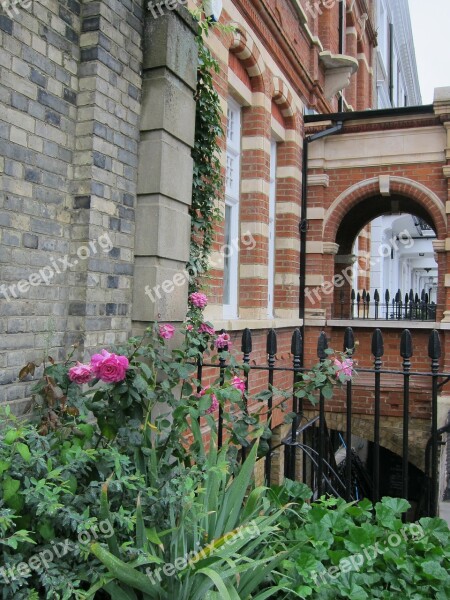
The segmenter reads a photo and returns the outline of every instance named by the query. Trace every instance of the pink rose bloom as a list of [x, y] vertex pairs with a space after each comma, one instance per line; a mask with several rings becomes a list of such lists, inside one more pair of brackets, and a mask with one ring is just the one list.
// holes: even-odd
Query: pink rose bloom
[[159, 325], [159, 335], [164, 339], [170, 340], [174, 335], [175, 329], [172, 325], [169, 324]]
[[219, 407], [219, 403], [216, 396], [213, 393], [212, 396], [212, 403], [209, 409], [207, 409], [206, 414], [211, 414], [215, 412]]
[[188, 331], [192, 331], [194, 327], [192, 324], [187, 324], [186, 326], [186, 330]]
[[[212, 402], [210, 408], [207, 409], [206, 414], [211, 414], [216, 411], [219, 407], [219, 403], [215, 394], [211, 393], [211, 400]], [[207, 390], [209, 390], [211, 386], [208, 386], [200, 391], [196, 396], [200, 398], [206, 394]]]
[[246, 386], [245, 381], [240, 378], [236, 376], [231, 380], [231, 385], [242, 393], [246, 392], [245, 391]]
[[337, 376], [338, 376], [342, 375], [346, 377], [351, 378], [353, 374], [353, 360], [349, 358], [345, 359], [341, 362], [337, 359], [334, 360], [334, 365], [337, 369]]
[[87, 383], [93, 379], [93, 374], [91, 366], [77, 362], [76, 366], [72, 367], [68, 372], [69, 379], [73, 382], [80, 385]]
[[223, 333], [218, 335], [215, 341], [215, 344], [216, 348], [220, 349], [231, 346], [231, 339], [228, 333]]
[[91, 366], [95, 376], [106, 383], [116, 383], [124, 380], [126, 376], [126, 372], [129, 367], [129, 362], [127, 357], [110, 353], [103, 349], [100, 354], [93, 355], [91, 359]]
[[208, 301], [207, 296], [204, 294], [199, 292], [195, 292], [191, 294], [190, 293], [189, 300], [192, 305], [198, 308], [203, 308], [207, 305]]
[[214, 336], [215, 334], [215, 329], [211, 326], [206, 323], [202, 323], [199, 328], [199, 333], [205, 333], [209, 335]]

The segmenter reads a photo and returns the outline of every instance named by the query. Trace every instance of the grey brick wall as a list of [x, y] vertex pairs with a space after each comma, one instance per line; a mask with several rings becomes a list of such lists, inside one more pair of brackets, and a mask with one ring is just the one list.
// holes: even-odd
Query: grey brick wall
[[22, 411], [32, 382], [17, 382], [19, 368], [28, 361], [38, 361], [49, 354], [58, 359], [65, 355], [67, 347], [75, 341], [83, 340], [80, 357], [91, 348], [124, 341], [130, 332], [135, 223], [134, 212], [136, 194], [140, 109], [143, 18], [142, 2], [131, 0], [34, 0], [30, 8], [0, 12], [0, 283], [3, 287], [0, 293], [0, 401], [9, 401], [17, 412]]
[[134, 211], [137, 179], [142, 57], [142, 38], [144, 23], [142, 2], [114, 0], [83, 3], [80, 43], [78, 110], [74, 159], [72, 253], [81, 244], [100, 238], [106, 231], [112, 244], [111, 252], [99, 252], [80, 264], [77, 272], [71, 272], [68, 329], [70, 341], [78, 339], [80, 327], [85, 329], [85, 349], [124, 341], [130, 333], [135, 225]]

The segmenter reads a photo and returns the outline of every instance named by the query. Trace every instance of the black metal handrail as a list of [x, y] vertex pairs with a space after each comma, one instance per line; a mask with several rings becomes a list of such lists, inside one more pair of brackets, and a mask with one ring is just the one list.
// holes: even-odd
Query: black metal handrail
[[[355, 491], [355, 479], [359, 480], [358, 487], [374, 501], [380, 500], [380, 456], [381, 450], [382, 384], [384, 379], [399, 376], [402, 384], [397, 387], [402, 398], [402, 475], [401, 488], [403, 497], [409, 498], [409, 454], [411, 445], [410, 424], [411, 411], [410, 407], [411, 389], [418, 388], [411, 379], [421, 378], [421, 389], [427, 389], [429, 380], [431, 421], [430, 426], [430, 441], [423, 454], [427, 462], [425, 492], [426, 496], [421, 503], [425, 514], [435, 517], [438, 503], [437, 494], [439, 454], [438, 450], [442, 432], [438, 431], [438, 390], [450, 381], [450, 373], [439, 372], [441, 349], [438, 331], [434, 330], [429, 335], [428, 355], [431, 363], [429, 371], [412, 371], [412, 337], [409, 330], [403, 330], [398, 354], [403, 359], [401, 369], [387, 369], [383, 367], [384, 344], [381, 330], [377, 328], [372, 336], [373, 369], [362, 368], [357, 371], [374, 377], [373, 397], [372, 472], [369, 479], [368, 473], [363, 472], [359, 459], [352, 450], [354, 386], [352, 380], [346, 383], [345, 424], [343, 429], [345, 457], [342, 467], [336, 464], [335, 453], [325, 418], [325, 399], [320, 394], [318, 407], [307, 404], [308, 412], [316, 410], [317, 414], [305, 424], [305, 401], [293, 395], [292, 403], [294, 416], [290, 434], [275, 448], [270, 443], [265, 459], [265, 475], [267, 483], [271, 481], [273, 452], [282, 445], [285, 449], [285, 475], [291, 479], [303, 481], [311, 486], [315, 497], [328, 493], [344, 497], [349, 501], [360, 497]], [[245, 329], [242, 338], [243, 363], [248, 366], [242, 376], [245, 380], [247, 393], [250, 388], [252, 372], [266, 371], [268, 375], [268, 389], [273, 385], [275, 372], [283, 371], [291, 374], [295, 386], [305, 369], [300, 366], [302, 362], [303, 342], [299, 328], [293, 332], [291, 347], [292, 366], [278, 366], [276, 361], [277, 347], [277, 333], [270, 329], [267, 339], [267, 365], [251, 365], [252, 337], [250, 330]], [[197, 361], [197, 377], [201, 385], [205, 367], [219, 369], [219, 384], [224, 385], [225, 371], [229, 366], [224, 354], [229, 348], [219, 349], [219, 363]], [[343, 350], [351, 358], [355, 350], [353, 330], [349, 327], [345, 329]], [[327, 358], [328, 339], [322, 331], [318, 340], [317, 354], [320, 361]], [[223, 443], [224, 424], [222, 408], [219, 412], [219, 445]], [[272, 395], [268, 401], [268, 419], [272, 417], [273, 399]], [[302, 473], [298, 473], [298, 452], [301, 454]], [[240, 454], [245, 458], [245, 447]]]
[[353, 288], [350, 295], [350, 303], [346, 297], [344, 290], [340, 290], [338, 314], [333, 315], [337, 318], [346, 319], [384, 320], [435, 321], [437, 305], [430, 299], [429, 294], [422, 290], [421, 294], [414, 293], [412, 289], [407, 294], [403, 295], [400, 289], [394, 294], [386, 290], [384, 296], [384, 302], [382, 302], [378, 289], [374, 290], [373, 299], [368, 291], [364, 290], [356, 292]]

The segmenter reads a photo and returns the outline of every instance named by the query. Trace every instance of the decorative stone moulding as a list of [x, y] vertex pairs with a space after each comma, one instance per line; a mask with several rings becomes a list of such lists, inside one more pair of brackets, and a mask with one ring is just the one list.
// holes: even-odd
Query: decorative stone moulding
[[291, 2], [294, 7], [296, 11], [300, 21], [303, 25], [307, 23], [308, 19], [306, 12], [304, 10], [301, 5], [300, 0], [291, 0]]
[[349, 86], [351, 77], [358, 69], [359, 65], [357, 59], [350, 56], [338, 54], [333, 54], [329, 51], [324, 51], [319, 54], [320, 59], [325, 67], [325, 96], [330, 101], [336, 94]]
[[328, 174], [324, 173], [319, 173], [317, 174], [312, 174], [308, 176], [308, 186], [310, 187], [317, 186], [321, 186], [325, 188], [329, 188], [329, 181], [330, 179]]
[[323, 245], [323, 252], [324, 254], [337, 255], [339, 250], [339, 245], [333, 242], [324, 242]]
[[450, 87], [441, 87], [439, 88], [435, 88], [434, 93], [434, 109], [436, 115], [450, 115]]
[[445, 252], [446, 250], [446, 241], [444, 240], [433, 240], [432, 243], [433, 249], [435, 253]]

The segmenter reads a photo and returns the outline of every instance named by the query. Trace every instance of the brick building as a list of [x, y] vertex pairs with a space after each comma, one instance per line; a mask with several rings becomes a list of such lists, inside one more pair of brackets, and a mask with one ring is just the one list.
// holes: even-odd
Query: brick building
[[[0, 398], [22, 411], [33, 382], [16, 380], [22, 364], [50, 353], [60, 359], [73, 342], [83, 340], [80, 352], [120, 342], [152, 320], [182, 322], [186, 306], [187, 284], [174, 286], [151, 302], [145, 290], [172, 280], [183, 269], [188, 258], [195, 104], [196, 68], [195, 22], [183, 7], [170, 2], [156, 13], [137, 0], [39, 0], [5, 5], [0, 15], [0, 220], [1, 227]], [[400, 211], [414, 214], [433, 227], [439, 267], [436, 321], [410, 326], [417, 330], [415, 354], [421, 362], [427, 329], [440, 328], [445, 347], [450, 310], [447, 219], [448, 203], [450, 98], [448, 88], [437, 90], [434, 106], [413, 107], [421, 98], [406, 70], [389, 70], [397, 51], [397, 64], [408, 64], [402, 30], [398, 45], [393, 43], [394, 3], [367, 1], [225, 0], [220, 22], [234, 24], [233, 32], [214, 31], [207, 41], [221, 68], [215, 80], [222, 104], [226, 137], [222, 142], [222, 166], [226, 182], [221, 207], [225, 217], [216, 238], [207, 317], [238, 340], [245, 326], [254, 332], [254, 361], [266, 362], [265, 336], [272, 327], [278, 332], [278, 359], [289, 363], [292, 329], [303, 328], [306, 365], [315, 361], [317, 333], [324, 328], [338, 345], [347, 319], [336, 319], [333, 276], [352, 263], [353, 243], [375, 217]], [[363, 366], [370, 364], [369, 337], [374, 327], [366, 322], [357, 327], [358, 359]], [[387, 365], [398, 366], [399, 327], [386, 322]], [[395, 422], [395, 384], [387, 401], [385, 446], [399, 452], [391, 432]], [[423, 403], [415, 416], [418, 431], [427, 431], [429, 416]], [[355, 410], [361, 422], [370, 411], [370, 390]], [[339, 406], [330, 406], [327, 418], [339, 430]], [[386, 27], [381, 50], [375, 32], [384, 13]], [[380, 63], [386, 50], [392, 59], [387, 68]], [[307, 289], [319, 289], [313, 302], [306, 294]], [[441, 368], [450, 368], [444, 349]], [[388, 111], [363, 112], [379, 105]], [[405, 11], [405, 2], [398, 2], [398, 11]], [[322, 135], [330, 127], [335, 135]], [[342, 290], [350, 297], [349, 285]]]

